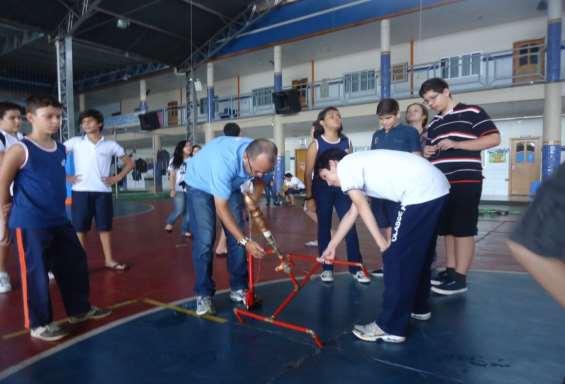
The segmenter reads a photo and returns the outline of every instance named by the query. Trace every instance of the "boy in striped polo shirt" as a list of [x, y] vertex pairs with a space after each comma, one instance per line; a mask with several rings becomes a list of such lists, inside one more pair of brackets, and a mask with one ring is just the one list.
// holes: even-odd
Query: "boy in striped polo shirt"
[[459, 103], [453, 100], [447, 83], [439, 78], [432, 78], [423, 83], [419, 92], [425, 103], [438, 113], [428, 126], [428, 142], [422, 154], [433, 164], [444, 173], [451, 185], [450, 194], [440, 221], [439, 234], [445, 236], [447, 259], [447, 268], [432, 281], [432, 291], [439, 294], [450, 295], [467, 291], [466, 276], [475, 254], [474, 237], [477, 233], [478, 210], [482, 189], [482, 174], [481, 151], [499, 145], [500, 133], [486, 112], [478, 106]]

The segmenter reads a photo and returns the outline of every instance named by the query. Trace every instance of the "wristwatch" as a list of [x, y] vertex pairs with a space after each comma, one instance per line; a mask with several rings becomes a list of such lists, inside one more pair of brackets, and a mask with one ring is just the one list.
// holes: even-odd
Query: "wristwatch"
[[306, 201], [310, 200], [314, 198], [313, 196], [307, 196], [303, 199]]
[[246, 246], [250, 240], [250, 238], [246, 236], [242, 238], [238, 241], [238, 244], [245, 248]]

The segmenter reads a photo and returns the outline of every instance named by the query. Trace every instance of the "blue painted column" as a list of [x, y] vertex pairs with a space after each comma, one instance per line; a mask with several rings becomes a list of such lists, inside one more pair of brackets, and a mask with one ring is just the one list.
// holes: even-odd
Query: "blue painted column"
[[[283, 184], [285, 169], [285, 148], [283, 126], [281, 116], [275, 113], [273, 123], [274, 141], [278, 149], [277, 162], [275, 168], [274, 180], [275, 182], [275, 193], [277, 194], [281, 191]], [[278, 45], [274, 47], [274, 92], [278, 92], [282, 90], [282, 51], [281, 46]]]
[[562, 11], [561, 0], [550, 0], [548, 4], [548, 20], [546, 44], [547, 59], [546, 76], [546, 82], [544, 88], [544, 108], [542, 164], [542, 180], [544, 180], [554, 173], [560, 164], [561, 156], [561, 110], [562, 106], [561, 97], [560, 69], [561, 23], [562, 19], [561, 14]]
[[387, 98], [391, 98], [391, 64], [390, 41], [390, 20], [385, 19], [381, 21], [381, 47], [380, 68], [381, 86], [381, 90], [380, 99]]
[[214, 66], [212, 62], [208, 62], [207, 65], [207, 122], [205, 132], [205, 142], [208, 142], [214, 138], [213, 131], [213, 123], [215, 115], [214, 90]]

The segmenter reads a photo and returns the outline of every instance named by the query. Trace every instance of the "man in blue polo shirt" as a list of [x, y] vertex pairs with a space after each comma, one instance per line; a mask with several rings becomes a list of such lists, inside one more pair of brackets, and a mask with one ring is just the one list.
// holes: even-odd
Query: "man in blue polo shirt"
[[[371, 143], [371, 150], [378, 149], [384, 149], [415, 153], [420, 155], [421, 149], [419, 134], [417, 130], [413, 127], [400, 123], [399, 104], [395, 99], [389, 98], [385, 98], [380, 101], [377, 106], [377, 115], [381, 129], [377, 130], [373, 135]], [[378, 198], [371, 198], [371, 207], [379, 226], [383, 231], [387, 239], [390, 239], [392, 231], [392, 223], [396, 217], [400, 206], [398, 203]], [[380, 268], [370, 272], [374, 277], [382, 277], [384, 269]]]
[[244, 302], [247, 288], [247, 266], [245, 250], [257, 257], [264, 256], [264, 251], [260, 245], [243, 234], [243, 210], [244, 204], [241, 189], [242, 184], [254, 177], [261, 178], [274, 167], [277, 154], [277, 147], [270, 140], [222, 136], [207, 143], [189, 163], [185, 178], [187, 186], [188, 208], [192, 226], [192, 255], [196, 278], [194, 289], [197, 295], [196, 312], [199, 316], [215, 313], [212, 297], [215, 292], [215, 285], [212, 276], [213, 269], [212, 250], [216, 233], [216, 213], [227, 233], [228, 255], [227, 259], [231, 290], [230, 299], [235, 302]]

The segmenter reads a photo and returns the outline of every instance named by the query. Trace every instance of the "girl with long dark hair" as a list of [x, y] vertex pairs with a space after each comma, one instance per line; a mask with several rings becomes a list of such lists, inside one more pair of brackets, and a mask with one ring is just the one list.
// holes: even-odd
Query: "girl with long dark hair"
[[172, 232], [174, 224], [181, 214], [183, 218], [181, 229], [186, 238], [190, 236], [188, 215], [186, 213], [186, 207], [185, 190], [184, 177], [187, 165], [186, 161], [191, 155], [193, 151], [192, 143], [186, 140], [182, 140], [176, 144], [173, 156], [169, 163], [168, 171], [170, 187], [170, 196], [173, 201], [173, 210], [168, 216], [166, 220], [166, 225], [164, 230], [170, 233]]

